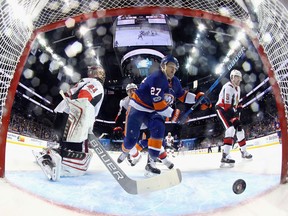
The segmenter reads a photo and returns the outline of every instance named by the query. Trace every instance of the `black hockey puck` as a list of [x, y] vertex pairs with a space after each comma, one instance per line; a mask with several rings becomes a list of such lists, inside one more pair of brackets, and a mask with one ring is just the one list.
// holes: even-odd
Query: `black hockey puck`
[[235, 181], [233, 185], [232, 189], [235, 194], [241, 194], [246, 188], [246, 183], [243, 179], [239, 179]]

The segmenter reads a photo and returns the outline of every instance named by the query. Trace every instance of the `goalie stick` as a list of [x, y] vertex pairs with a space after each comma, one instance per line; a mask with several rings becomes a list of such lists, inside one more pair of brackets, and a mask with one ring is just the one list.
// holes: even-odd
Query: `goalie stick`
[[[217, 79], [210, 87], [205, 93], [205, 96], [208, 96], [214, 89], [219, 83], [226, 75], [236, 63], [240, 58], [244, 52], [245, 50], [245, 48], [243, 46], [240, 51], [239, 51], [235, 57], [227, 67], [227, 68]], [[194, 111], [197, 106], [201, 104], [201, 103], [204, 98], [203, 96], [201, 99], [200, 99], [182, 116], [181, 117], [178, 122], [179, 124], [183, 124], [186, 123], [188, 116]]]
[[[178, 169], [173, 169], [159, 175], [150, 178], [144, 179], [134, 180], [128, 177], [122, 169], [121, 169], [107, 152], [100, 142], [98, 138], [93, 134], [89, 134], [88, 139], [92, 148], [108, 170], [114, 178], [119, 184], [127, 193], [136, 195], [165, 189], [175, 186], [181, 183], [182, 179], [181, 171]], [[68, 103], [64, 94], [62, 90], [58, 93], [60, 93], [64, 100]]]
[[89, 133], [88, 139], [93, 149], [98, 156], [109, 171], [115, 179], [126, 192], [130, 194], [141, 194], [160, 190], [172, 187], [178, 185], [182, 180], [181, 170], [177, 169], [173, 169], [159, 175], [150, 178], [144, 179], [134, 180], [128, 177], [120, 167], [116, 163], [107, 152], [102, 145], [95, 135]]

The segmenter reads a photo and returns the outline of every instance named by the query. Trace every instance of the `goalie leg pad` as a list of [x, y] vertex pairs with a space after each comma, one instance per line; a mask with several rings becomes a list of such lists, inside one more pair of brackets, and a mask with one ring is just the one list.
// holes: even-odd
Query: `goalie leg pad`
[[79, 152], [68, 150], [67, 149], [65, 157], [64, 155], [63, 157], [62, 164], [62, 169], [61, 176], [79, 176], [84, 175], [89, 167], [89, 165], [93, 155], [92, 151], [88, 150], [90, 151], [87, 153]]

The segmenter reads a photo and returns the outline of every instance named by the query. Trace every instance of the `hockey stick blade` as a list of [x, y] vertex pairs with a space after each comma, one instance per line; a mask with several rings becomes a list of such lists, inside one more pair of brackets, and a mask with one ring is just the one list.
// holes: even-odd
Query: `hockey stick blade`
[[126, 192], [133, 195], [147, 193], [165, 189], [175, 186], [181, 183], [182, 179], [181, 171], [178, 169], [174, 169], [159, 175], [146, 179], [134, 180], [128, 177], [120, 167], [116, 163], [107, 152], [102, 145], [95, 135], [89, 133], [88, 138], [92, 148], [115, 179]]

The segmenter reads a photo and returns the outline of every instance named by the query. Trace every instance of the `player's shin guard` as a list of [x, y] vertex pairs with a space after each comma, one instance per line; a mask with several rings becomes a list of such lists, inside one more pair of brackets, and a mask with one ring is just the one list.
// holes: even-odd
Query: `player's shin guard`
[[236, 135], [237, 137], [240, 148], [242, 158], [248, 159], [252, 159], [253, 156], [249, 153], [247, 151], [246, 146], [246, 142], [244, 130], [242, 129], [241, 131], [237, 131]]

